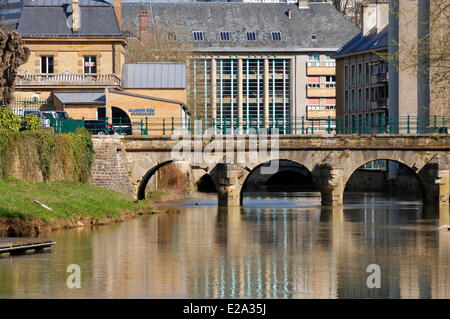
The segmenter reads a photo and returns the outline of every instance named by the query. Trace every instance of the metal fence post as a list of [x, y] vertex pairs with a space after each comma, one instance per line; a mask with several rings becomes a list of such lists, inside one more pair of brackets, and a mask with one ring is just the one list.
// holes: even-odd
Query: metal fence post
[[304, 125], [304, 116], [302, 116], [302, 135], [305, 134]]
[[331, 132], [331, 122], [330, 124], [331, 119], [329, 115], [328, 118], [328, 123], [327, 121], [328, 130], [328, 134], [332, 133]]
[[407, 118], [407, 134], [410, 134], [410, 115], [408, 115]]

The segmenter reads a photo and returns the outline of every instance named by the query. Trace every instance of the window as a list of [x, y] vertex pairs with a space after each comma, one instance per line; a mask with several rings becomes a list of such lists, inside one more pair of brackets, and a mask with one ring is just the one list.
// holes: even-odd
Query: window
[[49, 74], [54, 73], [54, 57], [52, 56], [41, 56], [41, 73], [45, 74]]
[[222, 32], [219, 32], [221, 42], [222, 41], [230, 41], [230, 32], [220, 31]]
[[326, 54], [326, 61], [329, 62], [335, 62], [335, 58], [334, 60], [331, 56], [333, 55], [330, 54]]
[[326, 82], [329, 83], [335, 83], [336, 81], [336, 77], [334, 76], [326, 76]]
[[203, 31], [193, 31], [193, 35], [194, 41], [203, 41], [204, 37], [203, 36]]
[[351, 68], [351, 84], [354, 85], [355, 85], [355, 65], [352, 65]]
[[272, 37], [272, 40], [275, 41], [281, 41], [281, 32], [273, 32], [271, 33]]
[[378, 73], [378, 66], [377, 64], [373, 64], [372, 67], [372, 74], [375, 75]]
[[370, 63], [366, 62], [365, 67], [365, 81], [367, 85], [369, 82], [370, 71], [369, 64]]
[[248, 32], [246, 34], [248, 42], [249, 41], [256, 41], [256, 32]]
[[349, 86], [348, 85], [348, 67], [347, 64], [344, 68], [344, 77], [345, 87]]
[[355, 108], [355, 90], [352, 90], [351, 97], [351, 109], [354, 110]]
[[363, 83], [363, 77], [362, 68], [362, 64], [358, 64], [358, 83], [361, 84]]
[[96, 61], [97, 57], [95, 56], [85, 56], [84, 59], [84, 73], [89, 73], [93, 74], [97, 73], [97, 65]]
[[335, 86], [336, 79], [335, 76], [327, 76], [325, 77], [326, 79], [326, 87], [328, 88], [332, 87], [333, 89]]
[[318, 54], [309, 54], [308, 57], [308, 61], [311, 62], [319, 62], [320, 60], [320, 55]]
[[363, 104], [362, 91], [360, 88], [358, 91], [358, 107], [360, 110], [363, 109]]
[[348, 112], [349, 101], [348, 96], [348, 91], [345, 91], [344, 97], [345, 95], [345, 112]]
[[376, 101], [377, 99], [377, 92], [376, 88], [371, 88], [371, 101]]
[[369, 93], [369, 88], [366, 88], [366, 96], [365, 103], [366, 109], [369, 109], [370, 96]]

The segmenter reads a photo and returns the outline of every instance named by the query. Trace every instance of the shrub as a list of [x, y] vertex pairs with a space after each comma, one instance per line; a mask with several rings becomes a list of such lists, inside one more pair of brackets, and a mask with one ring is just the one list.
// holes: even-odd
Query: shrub
[[[5, 180], [9, 179], [13, 162], [20, 160], [19, 166], [24, 163], [31, 164], [25, 169], [29, 170], [40, 171], [45, 182], [49, 182], [53, 181], [55, 176], [55, 169], [59, 167], [64, 167], [63, 176], [59, 176], [69, 181], [73, 181], [86, 183], [89, 182], [91, 170], [94, 158], [94, 151], [93, 144], [90, 133], [84, 129], [79, 129], [75, 133], [61, 134], [52, 134], [41, 130], [35, 131], [9, 132], [11, 131], [0, 130], [0, 180]], [[29, 157], [33, 154], [37, 154], [37, 158]], [[16, 153], [22, 154], [22, 158], [17, 157]], [[27, 148], [35, 151], [24, 151]]]
[[36, 115], [32, 114], [28, 114], [28, 115], [24, 117], [22, 125], [25, 130], [29, 131], [36, 132], [40, 131], [41, 127], [41, 120]]
[[20, 127], [20, 117], [12, 112], [12, 111], [7, 109], [3, 107], [0, 107], [0, 130], [5, 131], [10, 131], [14, 132], [19, 131]]

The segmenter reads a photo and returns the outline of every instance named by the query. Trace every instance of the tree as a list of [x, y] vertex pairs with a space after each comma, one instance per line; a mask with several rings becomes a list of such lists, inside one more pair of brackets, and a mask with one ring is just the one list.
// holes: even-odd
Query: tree
[[25, 47], [23, 40], [16, 31], [14, 31], [7, 33], [0, 29], [0, 101], [9, 108], [12, 108], [12, 104], [14, 100], [15, 81], [19, 66], [27, 62], [30, 55], [30, 50]]
[[[450, 116], [450, 45], [450, 34], [449, 30], [450, 22], [450, 2], [447, 0], [434, 0], [430, 1], [430, 9], [419, 7], [417, 0], [403, 0], [397, 3], [399, 9], [391, 8], [391, 14], [395, 15], [403, 26], [412, 25], [412, 29], [408, 28], [407, 32], [402, 32], [399, 37], [398, 43], [393, 43], [396, 48], [395, 54], [387, 55], [383, 57], [385, 60], [393, 62], [400, 72], [406, 72], [415, 76], [421, 81], [418, 85], [429, 89], [430, 95], [430, 105], [419, 106], [428, 110], [430, 115], [446, 116]], [[422, 17], [426, 17], [419, 24], [419, 28], [414, 26]], [[417, 34], [417, 29], [423, 30]], [[420, 24], [423, 24], [424, 28], [420, 28]]]
[[[171, 23], [163, 26], [159, 25], [153, 26], [153, 30], [148, 37], [148, 41], [142, 41], [135, 36], [130, 35], [128, 38], [128, 51], [126, 55], [126, 63], [153, 62], [173, 62], [184, 63], [186, 66], [188, 87], [187, 88], [187, 107], [193, 115], [194, 111], [194, 105], [201, 105], [204, 101], [204, 96], [195, 91], [192, 83], [195, 83], [192, 65], [193, 60], [196, 55], [191, 44], [179, 35], [184, 34], [176, 30]], [[196, 116], [204, 117], [204, 113], [202, 108], [195, 108], [196, 112]]]
[[370, 1], [366, 0], [333, 0], [333, 4], [336, 8], [338, 10], [348, 19], [354, 24], [359, 27], [363, 26], [362, 25], [362, 6]]

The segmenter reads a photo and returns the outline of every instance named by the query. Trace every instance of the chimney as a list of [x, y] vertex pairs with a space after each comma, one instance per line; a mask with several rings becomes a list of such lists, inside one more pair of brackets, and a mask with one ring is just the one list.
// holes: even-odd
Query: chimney
[[121, 0], [114, 0], [114, 7], [115, 13], [119, 26], [120, 29], [122, 29], [121, 22]]
[[72, 0], [72, 26], [73, 32], [78, 32], [80, 28], [80, 13], [79, 0]]
[[148, 43], [150, 38], [149, 29], [149, 16], [148, 11], [140, 11], [140, 38], [141, 42], [146, 43]]
[[385, 2], [373, 1], [372, 3], [368, 4], [362, 6], [362, 32], [365, 36], [371, 29], [376, 28], [377, 33], [381, 31], [388, 23], [389, 15], [389, 4]]

